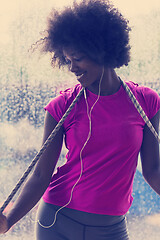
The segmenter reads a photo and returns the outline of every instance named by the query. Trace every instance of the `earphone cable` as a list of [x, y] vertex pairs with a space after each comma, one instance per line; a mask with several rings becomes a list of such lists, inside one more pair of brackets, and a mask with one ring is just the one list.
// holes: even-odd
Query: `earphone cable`
[[91, 136], [92, 125], [91, 116], [93, 109], [98, 101], [100, 97], [101, 89], [101, 85], [104, 74], [104, 68], [103, 66], [101, 77], [99, 82], [98, 95], [97, 99], [96, 99], [89, 112], [89, 107], [87, 99], [86, 91], [84, 88], [84, 96], [86, 104], [87, 110], [87, 114], [89, 121], [89, 130], [87, 138], [81, 149], [80, 154], [80, 174], [76, 182], [73, 186], [71, 190], [70, 197], [69, 201], [63, 206], [59, 208], [56, 212], [54, 216], [54, 219], [52, 224], [47, 226], [43, 225], [38, 219], [37, 221], [40, 226], [47, 229], [52, 227], [55, 224], [57, 217], [58, 212], [60, 211], [69, 205], [72, 199], [73, 195], [73, 193], [74, 189], [79, 182], [82, 176], [83, 172], [83, 162], [82, 153], [88, 142]]

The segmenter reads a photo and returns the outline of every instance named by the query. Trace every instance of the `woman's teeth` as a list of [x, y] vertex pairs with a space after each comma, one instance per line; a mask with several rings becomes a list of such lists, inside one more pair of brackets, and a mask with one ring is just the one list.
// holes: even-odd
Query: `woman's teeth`
[[80, 79], [84, 74], [83, 72], [82, 74], [77, 76], [77, 79]]

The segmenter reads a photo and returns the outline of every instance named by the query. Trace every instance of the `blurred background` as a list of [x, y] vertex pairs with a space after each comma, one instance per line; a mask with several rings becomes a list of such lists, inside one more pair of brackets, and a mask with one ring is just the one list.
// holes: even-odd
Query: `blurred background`
[[[44, 106], [63, 89], [73, 85], [77, 82], [72, 75], [65, 70], [53, 69], [50, 64], [50, 55], [45, 54], [43, 56], [38, 50], [33, 53], [30, 49], [32, 44], [41, 38], [43, 32], [46, 26], [46, 20], [53, 7], [60, 9], [73, 2], [70, 0], [16, 0], [12, 1], [8, 0], [4, 1], [0, 0], [0, 94], [0, 187], [0, 205], [5, 200], [41, 146], [41, 141], [43, 132], [44, 110]], [[116, 70], [123, 80], [130, 80], [148, 86], [156, 90], [160, 95], [160, 0], [150, 0], [114, 0], [113, 3], [129, 21], [132, 28], [131, 37], [131, 61], [128, 67], [124, 67]], [[135, 239], [158, 240], [160, 235], [160, 197], [144, 182], [141, 172], [141, 166], [139, 162], [135, 178], [133, 195], [134, 199], [133, 204], [127, 216], [128, 223], [131, 240]], [[15, 240], [19, 240], [34, 239], [34, 226], [36, 207], [7, 234], [0, 237], [0, 239]], [[59, 165], [63, 163], [65, 158], [65, 148], [60, 157]]]

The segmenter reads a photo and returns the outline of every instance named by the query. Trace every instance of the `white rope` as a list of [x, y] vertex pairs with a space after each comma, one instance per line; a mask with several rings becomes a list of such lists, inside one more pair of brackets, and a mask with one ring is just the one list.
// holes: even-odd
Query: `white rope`
[[149, 119], [142, 108], [138, 101], [128, 86], [125, 82], [121, 80], [122, 82], [122, 84], [127, 93], [135, 107], [145, 122], [151, 131], [154, 135], [158, 142], [160, 143], [160, 138], [157, 132], [153, 126]]

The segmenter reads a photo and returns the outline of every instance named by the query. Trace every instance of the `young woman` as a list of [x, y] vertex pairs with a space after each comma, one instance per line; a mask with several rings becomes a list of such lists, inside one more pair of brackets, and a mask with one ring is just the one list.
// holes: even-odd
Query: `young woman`
[[[46, 112], [43, 143], [82, 88], [86, 88], [58, 133], [37, 164], [33, 173], [25, 185], [13, 207], [6, 216], [0, 215], [0, 233], [5, 232], [31, 210], [42, 197], [37, 217], [36, 234], [37, 240], [92, 240], [124, 240], [129, 239], [125, 219], [125, 215], [133, 202], [132, 193], [133, 180], [136, 169], [139, 151], [141, 154], [143, 173], [146, 180], [156, 192], [160, 195], [160, 180], [159, 147], [157, 140], [149, 129], [131, 101], [114, 69], [128, 64], [130, 59], [129, 32], [128, 22], [123, 17], [108, 1], [91, 0], [72, 5], [61, 12], [53, 10], [48, 22], [47, 36], [42, 41], [44, 51], [53, 53], [52, 62], [53, 66], [68, 66], [70, 71], [75, 75], [79, 83], [75, 87], [65, 90], [45, 107]], [[150, 89], [127, 81], [128, 85], [158, 133], [160, 103], [158, 94]], [[61, 150], [63, 139], [68, 150], [66, 163], [54, 172]]]

